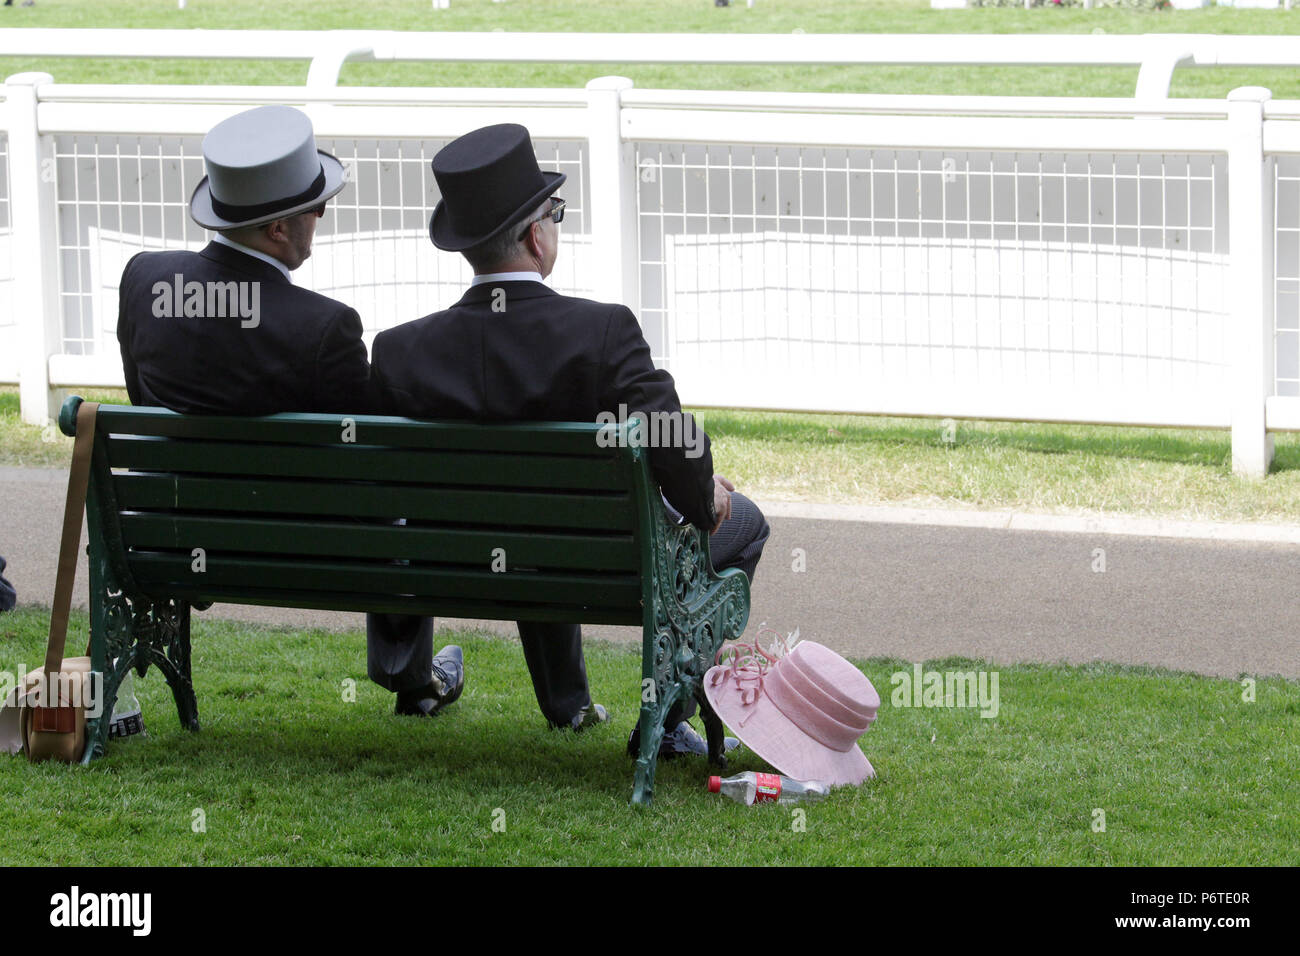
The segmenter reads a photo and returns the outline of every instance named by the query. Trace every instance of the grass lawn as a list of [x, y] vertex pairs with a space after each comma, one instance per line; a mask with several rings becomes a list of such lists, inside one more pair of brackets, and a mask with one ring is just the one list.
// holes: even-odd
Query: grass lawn
[[[1300, 523], [1300, 435], [1277, 434], [1274, 472], [1263, 481], [1233, 476], [1230, 469], [1230, 438], [1228, 432], [986, 422], [957, 422], [950, 443], [940, 420], [761, 412], [706, 409], [696, 413], [712, 439], [715, 467], [754, 499], [1016, 510], [1049, 513], [1098, 514], [1126, 513], [1194, 519]], [[21, 424], [17, 389], [0, 387], [0, 465], [66, 468], [71, 456], [71, 440], [52, 430]], [[103, 402], [128, 403], [124, 392], [108, 390], [85, 397]]]
[[[43, 427], [23, 423], [20, 416], [20, 402], [18, 386], [0, 386], [0, 466], [21, 467], [53, 467], [66, 470], [70, 463], [73, 440], [60, 432], [56, 424], [50, 423]], [[124, 389], [105, 389], [80, 393], [84, 399], [107, 404], [131, 404]]]
[[[181, 731], [168, 690], [156, 671], [137, 683], [149, 737], [120, 742], [89, 769], [0, 759], [0, 828], [26, 838], [3, 842], [2, 865], [283, 864], [358, 865], [454, 864], [921, 864], [1296, 865], [1300, 860], [1300, 683], [1260, 679], [1248, 704], [1238, 681], [1114, 665], [1001, 667], [998, 717], [984, 720], [975, 709], [891, 707], [891, 674], [911, 665], [882, 658], [858, 662], [881, 693], [883, 708], [862, 744], [879, 778], [807, 808], [804, 832], [787, 806], [741, 807], [707, 793], [704, 761], [661, 764], [654, 806], [648, 812], [628, 807], [633, 766], [622, 750], [636, 713], [640, 649], [593, 643], [586, 650], [593, 695], [611, 709], [611, 723], [579, 737], [545, 730], [517, 642], [468, 634], [440, 635], [465, 647], [469, 675], [463, 699], [432, 722], [396, 718], [391, 695], [365, 680], [363, 635], [261, 628], [195, 616], [194, 669], [203, 731]], [[26, 608], [0, 618], [0, 670], [38, 666], [49, 612]], [[927, 663], [936, 670], [985, 668], [984, 663], [952, 660]], [[731, 763], [734, 771], [765, 768], [748, 753]], [[74, 612], [71, 633], [85, 635], [86, 615]], [[356, 702], [342, 699], [346, 679], [356, 680]], [[207, 832], [194, 832], [195, 810], [202, 810]], [[1105, 832], [1094, 832], [1095, 810], [1104, 811]]]
[[[718, 9], [708, 0], [639, 0], [635, 3], [586, 0], [454, 0], [449, 10], [434, 11], [427, 0], [284, 0], [270, 5], [260, 0], [191, 0], [182, 12], [173, 0], [41, 0], [35, 7], [5, 9], [0, 26], [252, 29], [365, 29], [556, 32], [877, 33], [1155, 33], [1300, 34], [1300, 12], [1214, 7], [1191, 11], [1072, 8], [931, 10], [927, 0], [758, 0], [752, 9], [740, 2]], [[970, 93], [1020, 95], [1132, 96], [1137, 68], [943, 67], [729, 67], [706, 65], [370, 64], [345, 65], [343, 84], [402, 86], [464, 86], [579, 87], [598, 74], [630, 76], [639, 87], [900, 93]], [[59, 82], [107, 82], [300, 84], [306, 80], [306, 62], [94, 60], [0, 57], [0, 75], [38, 69], [52, 73]], [[1279, 98], [1300, 98], [1300, 69], [1201, 68], [1176, 70], [1172, 94], [1183, 97], [1224, 97], [1234, 86], [1265, 85]]]
[[[661, 764], [653, 809], [629, 808], [633, 766], [623, 748], [637, 713], [640, 649], [591, 641], [586, 656], [594, 697], [609, 707], [614, 721], [578, 737], [544, 729], [517, 642], [471, 633], [439, 635], [465, 647], [469, 678], [462, 700], [432, 722], [396, 718], [391, 695], [366, 680], [363, 635], [259, 627], [196, 615], [194, 667], [203, 732], [183, 732], [160, 674], [136, 682], [150, 736], [117, 743], [91, 769], [0, 760], [0, 827], [25, 839], [4, 841], [0, 865], [280, 864], [353, 865], [484, 864], [740, 865], [815, 864], [1298, 865], [1300, 854], [1300, 681], [1259, 679], [1248, 702], [1241, 682], [1117, 664], [999, 666], [999, 714], [984, 720], [976, 709], [893, 707], [891, 676], [911, 663], [879, 658], [857, 662], [882, 694], [882, 712], [862, 744], [879, 777], [795, 814], [787, 806], [742, 807], [706, 793], [703, 760]], [[1232, 477], [1228, 433], [959, 421], [949, 442], [938, 420], [706, 410], [698, 415], [712, 437], [717, 468], [756, 498], [1300, 522], [1300, 436], [1278, 435], [1275, 472], [1263, 482]], [[1300, 13], [1266, 10], [989, 9], [932, 12], [926, 0], [765, 0], [718, 10], [707, 0], [645, 0], [636, 4], [585, 0], [454, 0], [451, 10], [431, 12], [428, 0], [193, 0], [180, 12], [174, 0], [40, 0], [34, 8], [3, 8], [0, 26], [694, 32], [1161, 33], [1300, 33]], [[1136, 68], [763, 67], [493, 64], [349, 64], [341, 81], [353, 85], [579, 87], [595, 75], [619, 73], [648, 88], [1132, 96]], [[307, 63], [94, 60], [0, 57], [0, 74], [42, 69], [61, 82], [301, 84]], [[71, 442], [55, 432], [20, 424], [16, 388], [0, 388], [0, 465], [66, 468]], [[1277, 98], [1300, 98], [1300, 70], [1177, 70], [1172, 95], [1216, 98], [1241, 85], [1267, 85]], [[0, 616], [0, 671], [23, 672], [42, 660], [49, 610], [29, 607]], [[987, 662], [928, 661], [931, 670], [988, 670]], [[743, 750], [730, 771], [767, 768]], [[71, 633], [85, 636], [86, 614], [73, 612]], [[108, 391], [86, 398], [125, 403], [125, 393]]]

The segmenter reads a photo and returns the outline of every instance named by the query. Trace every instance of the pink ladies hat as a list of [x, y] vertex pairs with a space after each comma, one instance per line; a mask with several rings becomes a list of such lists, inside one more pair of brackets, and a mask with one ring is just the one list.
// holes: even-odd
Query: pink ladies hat
[[853, 665], [822, 644], [804, 640], [780, 658], [769, 654], [756, 644], [728, 644], [718, 651], [719, 663], [707, 672], [703, 688], [712, 707], [744, 744], [785, 775], [802, 780], [818, 780], [830, 785], [857, 785], [876, 774], [856, 742], [874, 721], [881, 700], [869, 680]]

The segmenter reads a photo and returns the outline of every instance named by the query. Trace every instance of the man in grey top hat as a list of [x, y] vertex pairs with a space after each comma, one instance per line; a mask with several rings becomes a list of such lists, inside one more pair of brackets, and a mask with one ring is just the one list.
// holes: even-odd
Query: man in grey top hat
[[[317, 149], [310, 120], [302, 111], [286, 106], [265, 106], [239, 113], [214, 127], [202, 142], [206, 174], [189, 201], [191, 218], [217, 235], [202, 251], [139, 253], [128, 262], [120, 282], [118, 333], [128, 392], [134, 405], [161, 405], [183, 413], [264, 415], [287, 411], [361, 413], [372, 410], [368, 360], [358, 313], [347, 305], [292, 284], [289, 274], [310, 256], [316, 226], [329, 200], [347, 185], [343, 166], [335, 157]], [[397, 693], [397, 713], [427, 716], [459, 697], [465, 679], [460, 649], [451, 645], [433, 657], [431, 619], [401, 615], [366, 615], [370, 679]]]

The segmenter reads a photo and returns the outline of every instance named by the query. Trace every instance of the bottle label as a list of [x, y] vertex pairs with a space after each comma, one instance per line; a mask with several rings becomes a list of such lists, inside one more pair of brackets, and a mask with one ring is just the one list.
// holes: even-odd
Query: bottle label
[[755, 803], [767, 801], [777, 801], [781, 793], [782, 788], [780, 774], [756, 773], [756, 786]]
[[110, 738], [117, 738], [130, 736], [144, 731], [141, 711], [136, 711], [131, 714], [115, 716], [110, 724], [109, 731]]

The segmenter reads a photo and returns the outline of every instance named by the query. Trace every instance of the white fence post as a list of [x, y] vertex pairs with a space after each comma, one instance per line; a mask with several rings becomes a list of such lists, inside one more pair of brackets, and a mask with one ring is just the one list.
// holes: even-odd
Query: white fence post
[[[1144, 56], [1139, 72], [1134, 95], [1137, 100], [1163, 100], [1168, 98], [1173, 74], [1178, 65], [1191, 65], [1195, 63], [1194, 55], [1187, 46], [1165, 44], [1155, 48]], [[1182, 41], [1174, 40], [1173, 44], [1178, 44]]]
[[1263, 104], [1272, 97], [1269, 90], [1258, 87], [1242, 87], [1229, 93], [1229, 288], [1232, 371], [1232, 467], [1235, 474], [1265, 476], [1273, 459], [1273, 439], [1265, 428], [1265, 401], [1274, 389], [1274, 219], [1272, 159], [1263, 155]]
[[367, 38], [357, 38], [345, 35], [340, 37], [330, 36], [329, 40], [311, 60], [305, 85], [310, 89], [337, 87], [341, 69], [347, 61], [373, 61], [375, 57], [375, 45], [373, 41], [367, 42]]
[[637, 179], [633, 143], [623, 143], [621, 132], [621, 93], [634, 85], [630, 79], [614, 76], [595, 78], [587, 84], [590, 127], [588, 154], [591, 207], [589, 211], [596, 282], [595, 297], [600, 300], [625, 304], [639, 315], [639, 259], [636, 202]]
[[13, 242], [13, 306], [18, 332], [21, 418], [27, 423], [46, 424], [57, 415], [56, 401], [49, 384], [49, 356], [61, 350], [62, 338], [59, 316], [58, 249], [56, 226], [57, 197], [52, 138], [41, 136], [36, 123], [39, 85], [54, 81], [48, 73], [30, 72], [11, 76], [5, 80], [9, 121], [10, 207], [12, 235], [23, 240]]

